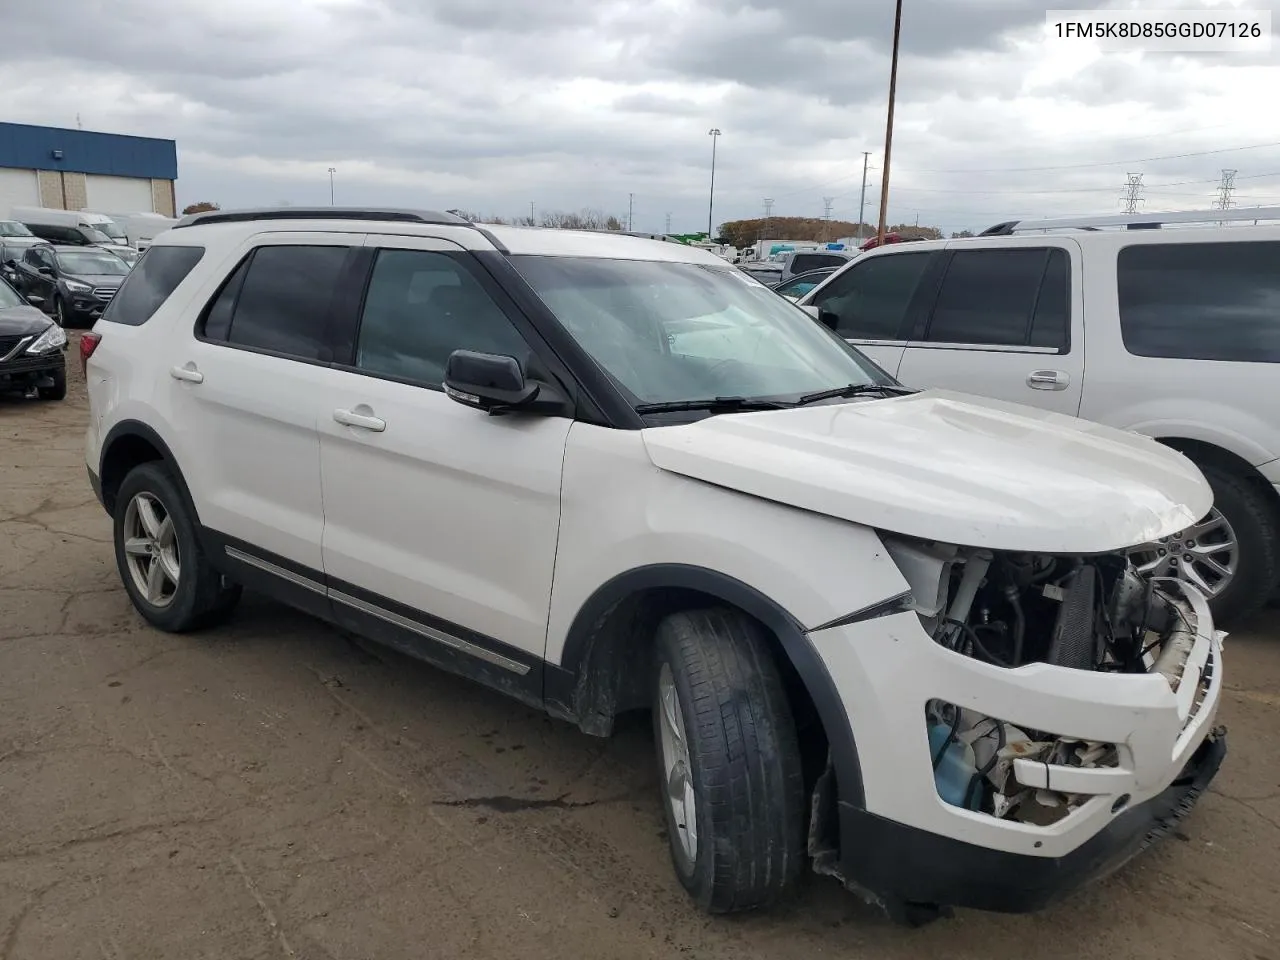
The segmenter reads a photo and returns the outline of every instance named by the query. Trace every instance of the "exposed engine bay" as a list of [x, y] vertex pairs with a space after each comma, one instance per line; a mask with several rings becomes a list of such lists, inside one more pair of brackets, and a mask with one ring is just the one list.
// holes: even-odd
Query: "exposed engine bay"
[[[1140, 577], [1124, 554], [1073, 556], [1014, 554], [915, 541], [886, 540], [886, 546], [912, 587], [915, 609], [934, 642], [960, 654], [1009, 670], [1037, 662], [1080, 671], [1162, 675], [1176, 692], [1195, 639], [1195, 614], [1176, 586]], [[1052, 731], [1030, 729], [937, 699], [927, 702], [925, 718], [937, 790], [947, 803], [999, 818], [1044, 825], [1061, 819], [1090, 798], [1020, 782], [1014, 765], [1019, 759], [1060, 766], [1097, 769], [1121, 765], [1117, 745], [1073, 739]]]

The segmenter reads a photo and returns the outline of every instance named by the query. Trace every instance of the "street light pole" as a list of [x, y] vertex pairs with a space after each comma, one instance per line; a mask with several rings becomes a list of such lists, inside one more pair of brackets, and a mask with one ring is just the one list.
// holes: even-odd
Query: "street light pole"
[[708, 222], [708, 241], [711, 241], [713, 233], [713, 218], [715, 174], [716, 150], [717, 141], [721, 133], [720, 128], [713, 128], [709, 130], [709, 134], [712, 138], [713, 144], [711, 166], [710, 188]]
[[878, 244], [883, 244], [885, 236], [889, 188], [891, 152], [899, 49], [899, 44], [902, 8], [902, 0], [897, 0], [896, 6], [892, 52], [890, 85], [888, 103], [884, 161], [881, 186], [881, 197], [878, 230]]
[[331, 206], [334, 206], [334, 175], [337, 169], [333, 167], [329, 167], [328, 171], [330, 182], [330, 194]]
[[857, 237], [860, 242], [862, 239], [862, 232], [864, 220], [865, 198], [866, 192], [869, 151], [864, 151], [864, 164], [859, 211], [859, 219], [857, 231]]

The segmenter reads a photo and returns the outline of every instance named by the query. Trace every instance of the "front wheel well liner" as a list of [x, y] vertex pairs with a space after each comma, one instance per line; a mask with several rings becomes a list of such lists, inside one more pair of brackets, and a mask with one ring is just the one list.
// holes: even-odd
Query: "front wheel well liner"
[[862, 807], [865, 798], [853, 729], [834, 682], [801, 624], [771, 599], [740, 580], [706, 568], [679, 564], [655, 564], [625, 572], [602, 585], [581, 608], [570, 627], [556, 676], [561, 679], [548, 685], [546, 701], [552, 712], [574, 719], [585, 732], [606, 736], [611, 730], [615, 715], [648, 707], [653, 638], [659, 620], [676, 611], [709, 606], [730, 606], [757, 621], [766, 629], [798, 723], [812, 722], [829, 749], [840, 801]]

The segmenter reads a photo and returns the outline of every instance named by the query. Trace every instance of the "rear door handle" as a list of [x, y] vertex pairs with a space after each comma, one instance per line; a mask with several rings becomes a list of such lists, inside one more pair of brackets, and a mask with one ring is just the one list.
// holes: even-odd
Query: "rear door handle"
[[203, 374], [198, 370], [193, 362], [189, 362], [181, 367], [176, 366], [171, 368], [170, 373], [171, 377], [177, 380], [197, 384], [202, 383], [204, 379]]
[[366, 405], [362, 404], [357, 406], [354, 410], [338, 409], [333, 412], [333, 419], [337, 422], [347, 426], [365, 429], [375, 432], [383, 432], [386, 427], [386, 422], [382, 419], [372, 415], [372, 410]]
[[1047, 390], [1063, 390], [1070, 384], [1070, 376], [1063, 371], [1053, 370], [1036, 370], [1029, 374], [1026, 381], [1028, 386], [1034, 389]]

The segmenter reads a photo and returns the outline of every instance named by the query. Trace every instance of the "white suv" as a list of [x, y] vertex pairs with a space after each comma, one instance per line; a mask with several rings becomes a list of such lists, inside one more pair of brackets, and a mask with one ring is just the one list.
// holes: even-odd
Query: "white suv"
[[[1152, 436], [1194, 460], [1215, 490], [1213, 511], [1186, 530], [1136, 546], [1133, 557], [1144, 574], [1184, 578], [1209, 598], [1216, 618], [1226, 626], [1259, 610], [1280, 582], [1280, 224], [1250, 225], [1248, 220], [1280, 220], [1280, 209], [1245, 210], [1002, 223], [976, 238], [884, 247], [867, 253], [797, 301], [907, 385], [963, 391], [1020, 402]], [[1235, 222], [1235, 226], [1198, 226], [1207, 219]]]
[[906, 390], [805, 313], [714, 255], [681, 245], [611, 234], [474, 226], [445, 213], [297, 208], [195, 215], [157, 237], [82, 346], [91, 408], [86, 449], [90, 479], [113, 520], [121, 580], [141, 615], [163, 630], [191, 630], [229, 614], [243, 585], [491, 686], [604, 737], [620, 712], [650, 708], [675, 872], [697, 903], [713, 913], [764, 906], [791, 888], [806, 861], [913, 922], [955, 906], [1028, 911], [1122, 861], [1178, 820], [1219, 768], [1226, 742], [1213, 724], [1222, 688], [1221, 639], [1202, 595], [1183, 581], [1140, 579], [1124, 551], [1185, 527], [1209, 509], [1212, 492], [1189, 459], [1146, 438], [1003, 402]]

